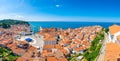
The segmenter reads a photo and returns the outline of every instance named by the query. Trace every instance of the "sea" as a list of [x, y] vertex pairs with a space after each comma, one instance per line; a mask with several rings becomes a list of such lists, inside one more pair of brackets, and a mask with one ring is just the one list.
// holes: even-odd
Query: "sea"
[[112, 25], [115, 24], [116, 24], [120, 25], [120, 23], [110, 22], [59, 22], [51, 21], [49, 22], [45, 21], [39, 22], [41, 21], [35, 22], [31, 22], [33, 21], [29, 22], [34, 32], [38, 32], [38, 30], [40, 27], [43, 28], [60, 28], [64, 29], [73, 28], [71, 29], [77, 28], [89, 26], [92, 26], [99, 25], [105, 28], [107, 28]]

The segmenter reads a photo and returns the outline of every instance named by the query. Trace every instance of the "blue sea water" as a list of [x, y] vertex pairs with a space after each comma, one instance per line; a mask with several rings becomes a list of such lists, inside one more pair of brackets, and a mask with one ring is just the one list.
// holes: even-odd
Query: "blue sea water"
[[76, 28], [88, 26], [92, 26], [99, 25], [105, 28], [107, 28], [112, 25], [115, 24], [116, 24], [120, 25], [120, 23], [106, 22], [55, 22], [51, 21], [53, 22], [29, 22], [36, 33], [38, 31], [39, 27], [46, 28], [63, 28], [61, 29], [74, 28], [72, 29]]

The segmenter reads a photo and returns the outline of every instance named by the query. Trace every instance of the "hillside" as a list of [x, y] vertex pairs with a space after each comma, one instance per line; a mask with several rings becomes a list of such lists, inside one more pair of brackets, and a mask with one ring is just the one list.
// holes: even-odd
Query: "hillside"
[[0, 20], [0, 27], [5, 28], [10, 28], [12, 24], [13, 25], [19, 25], [17, 24], [22, 25], [28, 25], [29, 27], [30, 24], [28, 22], [20, 20], [7, 19], [3, 19], [5, 20]]

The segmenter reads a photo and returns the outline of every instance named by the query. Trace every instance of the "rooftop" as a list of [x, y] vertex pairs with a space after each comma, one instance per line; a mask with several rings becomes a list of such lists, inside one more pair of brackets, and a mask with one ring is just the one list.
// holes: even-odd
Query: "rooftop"
[[115, 24], [109, 27], [110, 34], [111, 33], [113, 35], [118, 32], [120, 31], [120, 26]]
[[105, 61], [117, 61], [117, 57], [118, 59], [120, 56], [120, 45], [116, 42], [114, 43], [107, 43], [106, 48]]
[[[61, 30], [56, 30], [55, 28], [47, 29], [48, 28], [41, 30], [43, 31], [38, 32], [38, 35], [42, 35], [39, 37], [41, 38], [41, 36], [43, 36], [43, 38], [42, 38], [46, 44], [43, 43], [43, 48], [40, 54], [40, 51], [38, 55], [38, 52], [39, 48], [34, 47], [32, 43], [33, 41], [30, 43], [29, 43], [24, 40], [19, 41], [14, 38], [13, 39], [14, 35], [18, 35], [19, 34], [26, 29], [28, 29], [24, 26], [25, 27], [19, 26], [21, 27], [17, 26], [13, 26], [13, 27], [10, 28], [12, 29], [3, 30], [2, 29], [3, 34], [0, 34], [0, 40], [1, 44], [3, 44], [9, 48], [15, 53], [21, 56], [21, 57], [18, 58], [17, 61], [20, 60], [20, 61], [31, 60], [38, 60], [45, 61], [45, 57], [47, 60], [47, 61], [51, 61], [49, 60], [56, 61], [68, 61], [66, 57], [68, 55], [72, 53], [69, 51], [74, 51], [78, 52], [85, 49], [90, 47], [90, 41], [92, 41], [92, 39], [94, 39], [98, 31], [99, 32], [101, 29], [101, 27], [92, 26], [90, 27], [85, 27], [73, 29], [68, 29], [64, 30], [60, 29]], [[41, 45], [42, 42], [38, 39], [34, 38], [37, 42], [35, 42], [38, 44], [36, 45]], [[20, 46], [24, 47], [24, 44], [26, 48], [26, 43], [28, 48], [26, 49], [20, 47]], [[54, 43], [53, 41], [57, 41], [57, 44], [56, 42]], [[32, 35], [35, 37], [38, 37], [34, 35]], [[28, 41], [30, 40], [29, 38]], [[12, 41], [11, 43], [9, 42]], [[42, 48], [41, 46], [40, 49]], [[10, 30], [14, 30], [12, 31]], [[12, 32], [12, 34], [10, 33]], [[39, 44], [38, 42], [40, 42]], [[90, 39], [89, 38], [90, 36]], [[48, 44], [49, 43], [51, 44]]]

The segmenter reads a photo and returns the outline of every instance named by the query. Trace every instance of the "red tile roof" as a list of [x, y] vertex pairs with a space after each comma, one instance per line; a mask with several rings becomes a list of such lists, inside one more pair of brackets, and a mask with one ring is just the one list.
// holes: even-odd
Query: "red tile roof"
[[59, 60], [54, 57], [47, 57], [47, 61], [57, 61]]
[[115, 24], [109, 27], [110, 34], [111, 33], [113, 35], [118, 32], [120, 31], [120, 26]]

